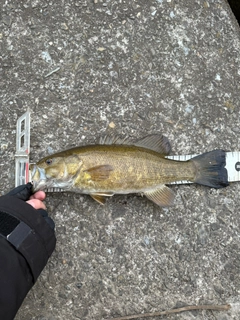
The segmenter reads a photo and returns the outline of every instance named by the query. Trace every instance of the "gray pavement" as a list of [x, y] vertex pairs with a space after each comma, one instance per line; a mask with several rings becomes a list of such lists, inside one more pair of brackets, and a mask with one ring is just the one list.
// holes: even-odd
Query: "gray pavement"
[[[106, 132], [124, 135], [135, 138], [151, 133], [162, 132], [171, 140], [174, 154], [202, 153], [217, 148], [233, 151], [240, 150], [239, 136], [240, 42], [240, 29], [225, 0], [204, 0], [108, 1], [95, 0], [83, 1], [62, 0], [56, 1], [0, 1], [1, 12], [0, 21], [0, 111], [1, 127], [0, 136], [1, 172], [0, 189], [3, 193], [14, 186], [15, 123], [18, 117], [30, 106], [32, 114], [31, 145], [31, 160], [36, 161], [47, 154], [82, 144], [92, 143]], [[57, 247], [46, 268], [24, 302], [16, 318], [20, 320], [101, 319], [137, 313], [158, 311], [189, 304], [216, 304], [229, 303], [233, 306], [229, 312], [205, 311], [184, 313], [169, 317], [173, 319], [216, 319], [221, 320], [240, 319], [240, 216], [240, 183], [233, 183], [228, 188], [219, 190], [193, 185], [172, 187], [176, 194], [174, 207], [161, 209], [147, 199], [136, 195], [116, 196], [108, 200], [106, 206], [100, 206], [89, 197], [76, 194], [49, 194], [46, 202], [51, 216], [56, 222]]]

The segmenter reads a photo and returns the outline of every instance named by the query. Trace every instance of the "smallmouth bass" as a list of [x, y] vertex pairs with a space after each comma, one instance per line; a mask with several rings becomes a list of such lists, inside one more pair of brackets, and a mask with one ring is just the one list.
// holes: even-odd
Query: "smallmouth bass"
[[173, 203], [174, 195], [173, 191], [165, 185], [173, 182], [185, 180], [199, 184], [215, 188], [222, 188], [228, 186], [228, 179], [226, 167], [226, 158], [225, 151], [221, 150], [214, 150], [195, 157], [187, 161], [177, 161], [164, 158], [171, 152], [171, 147], [167, 138], [162, 135], [156, 134], [152, 134], [133, 142], [115, 137], [106, 137], [102, 139], [99, 144], [93, 145], [81, 146], [57, 153], [42, 159], [36, 164], [30, 165], [33, 187], [34, 192], [51, 188], [59, 188], [63, 191], [74, 192], [88, 194], [99, 203], [103, 204], [106, 198], [118, 194], [140, 193], [144, 195], [159, 206], [168, 206]]

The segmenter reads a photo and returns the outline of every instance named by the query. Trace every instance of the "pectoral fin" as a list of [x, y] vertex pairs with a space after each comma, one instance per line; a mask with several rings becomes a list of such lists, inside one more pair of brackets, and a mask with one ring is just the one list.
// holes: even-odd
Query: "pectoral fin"
[[108, 179], [111, 171], [113, 171], [113, 167], [109, 165], [102, 165], [94, 167], [93, 167], [83, 171], [90, 175], [91, 180], [95, 181], [99, 181], [103, 180]]
[[144, 192], [144, 195], [149, 199], [155, 203], [160, 206], [165, 206], [163, 207], [169, 206], [173, 204], [174, 196], [174, 194], [172, 190], [166, 186], [164, 185], [163, 185], [157, 189], [152, 190]]
[[108, 197], [113, 196], [113, 193], [97, 193], [93, 194], [90, 194], [90, 195], [94, 200], [103, 205], [105, 204], [107, 196]]

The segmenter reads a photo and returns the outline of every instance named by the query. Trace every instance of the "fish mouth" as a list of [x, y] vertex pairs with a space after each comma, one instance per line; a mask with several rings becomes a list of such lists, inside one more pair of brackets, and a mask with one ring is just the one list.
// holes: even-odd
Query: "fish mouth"
[[47, 180], [46, 173], [45, 175], [45, 170], [40, 168], [36, 165], [32, 165], [30, 169], [31, 182], [33, 186], [33, 192], [39, 191], [40, 190], [44, 190], [48, 188], [48, 184], [49, 184]]
[[71, 179], [67, 180], [58, 180], [47, 176], [45, 171], [46, 170], [41, 168], [36, 165], [32, 165], [30, 169], [31, 182], [33, 186], [33, 189], [32, 187], [34, 193], [41, 190], [41, 191], [50, 192], [61, 192], [67, 189], [72, 183]]

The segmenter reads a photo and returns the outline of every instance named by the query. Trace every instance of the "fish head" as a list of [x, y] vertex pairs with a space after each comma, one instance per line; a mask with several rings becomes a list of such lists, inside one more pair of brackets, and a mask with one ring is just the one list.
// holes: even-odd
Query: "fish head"
[[48, 157], [44, 158], [35, 164], [31, 164], [30, 166], [32, 185], [33, 183], [33, 191], [35, 192], [39, 190], [45, 190], [49, 188], [55, 188], [68, 189], [72, 185], [74, 176], [78, 173], [81, 167], [82, 162], [77, 155], [73, 155], [69, 156], [61, 155], [56, 154]]

